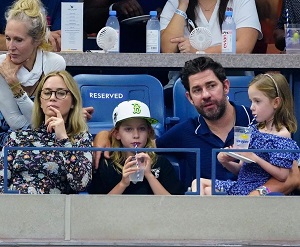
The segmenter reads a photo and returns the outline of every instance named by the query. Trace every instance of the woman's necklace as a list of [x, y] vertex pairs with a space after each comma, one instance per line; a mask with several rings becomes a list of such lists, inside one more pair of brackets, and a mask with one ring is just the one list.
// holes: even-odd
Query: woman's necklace
[[215, 6], [217, 2], [216, 2], [208, 8], [207, 8], [200, 3], [200, 2], [199, 0], [199, 4], [202, 10], [204, 10], [206, 12], [211, 11], [214, 6]]

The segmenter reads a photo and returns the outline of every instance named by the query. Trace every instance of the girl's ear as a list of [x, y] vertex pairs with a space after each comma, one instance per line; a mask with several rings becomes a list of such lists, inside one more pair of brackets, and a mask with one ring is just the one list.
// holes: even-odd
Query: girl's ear
[[275, 110], [276, 109], [281, 105], [281, 98], [280, 97], [276, 97], [274, 100], [273, 105]]
[[119, 134], [119, 131], [116, 129], [114, 129], [111, 133], [111, 134], [115, 139], [120, 140], [121, 138]]

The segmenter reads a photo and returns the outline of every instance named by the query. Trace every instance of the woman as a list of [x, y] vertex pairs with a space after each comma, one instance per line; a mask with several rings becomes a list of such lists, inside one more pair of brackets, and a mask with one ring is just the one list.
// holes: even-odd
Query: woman
[[[59, 55], [48, 51], [52, 49], [51, 45], [47, 40], [47, 22], [45, 14], [41, 9], [43, 8], [42, 3], [38, 0], [19, 0], [14, 3], [6, 13], [7, 24], [5, 29], [6, 43], [8, 53], [0, 56], [0, 111], [2, 115], [2, 126], [15, 130], [29, 126], [31, 122], [33, 103], [30, 97], [34, 96], [39, 82], [44, 75], [54, 71], [60, 71], [66, 69], [66, 64], [63, 58]], [[7, 136], [7, 133], [1, 133], [3, 137]], [[5, 138], [2, 138], [2, 146]]]
[[236, 53], [251, 53], [258, 38], [262, 37], [260, 25], [254, 0], [172, 0], [168, 0], [164, 8], [160, 17], [161, 29], [161, 48], [163, 53], [173, 53], [177, 52], [186, 53], [195, 53], [196, 51], [191, 45], [189, 41], [189, 34], [194, 28], [188, 23], [192, 21], [195, 27], [206, 27], [212, 32], [212, 45], [204, 51], [207, 53], [221, 53], [221, 26], [225, 18], [225, 10], [233, 10], [233, 18], [237, 27], [236, 42]]
[[[70, 74], [65, 71], [49, 73], [39, 84], [36, 90], [37, 95], [34, 103], [32, 123], [32, 129], [15, 131], [11, 133], [5, 146], [40, 147], [64, 147], [69, 148], [88, 147], [92, 147], [92, 136], [87, 130], [87, 126], [82, 113], [82, 99], [77, 84]], [[81, 191], [85, 189], [91, 179], [92, 169], [92, 157], [91, 152], [83, 151], [61, 150], [55, 150], [47, 149], [45, 150], [9, 150], [7, 158], [8, 162], [8, 183], [11, 189], [17, 190], [21, 193], [37, 194], [60, 193], [69, 193], [73, 191]], [[0, 192], [3, 192], [3, 177], [0, 175]], [[3, 159], [1, 159], [0, 168], [3, 175]]]

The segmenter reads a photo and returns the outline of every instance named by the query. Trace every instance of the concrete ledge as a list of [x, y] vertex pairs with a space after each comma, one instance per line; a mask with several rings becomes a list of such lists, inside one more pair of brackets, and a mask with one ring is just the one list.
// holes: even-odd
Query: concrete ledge
[[0, 245], [9, 246], [21, 245], [26, 246], [76, 246], [80, 245], [91, 246], [216, 246], [224, 245], [233, 246], [259, 246], [263, 245], [270, 246], [300, 246], [300, 216], [299, 212], [300, 197], [253, 197], [209, 196], [204, 197], [196, 196], [138, 196], [76, 195], [0, 195], [0, 217], [2, 225], [0, 229]]

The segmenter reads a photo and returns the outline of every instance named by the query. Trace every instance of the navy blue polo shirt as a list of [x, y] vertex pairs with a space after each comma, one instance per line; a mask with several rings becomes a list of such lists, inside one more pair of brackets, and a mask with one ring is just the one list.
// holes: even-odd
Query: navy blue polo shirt
[[[233, 144], [233, 128], [229, 133], [225, 142], [222, 141], [219, 137], [212, 133], [201, 115], [195, 118], [191, 118], [184, 122], [177, 124], [161, 136], [160, 138], [156, 139], [156, 144], [158, 148], [200, 148], [201, 177], [211, 179], [212, 157], [212, 148], [222, 148], [227, 147]], [[176, 156], [179, 160], [180, 166], [181, 178], [187, 187], [191, 185], [192, 180], [196, 177], [196, 154], [192, 153], [177, 153]], [[232, 102], [229, 102], [235, 107], [236, 113], [236, 121], [235, 125], [240, 126], [248, 126], [253, 117], [249, 108], [245, 108], [242, 106], [236, 105]], [[219, 162], [217, 162], [216, 169], [216, 178], [223, 180], [231, 179], [236, 180], [236, 176], [223, 167]]]

